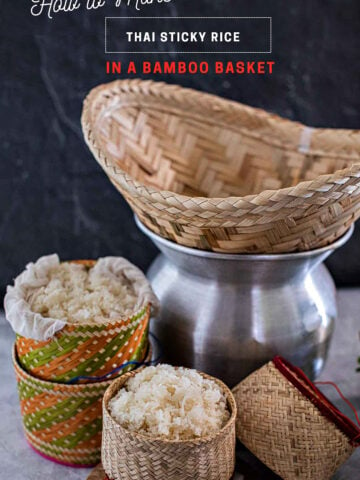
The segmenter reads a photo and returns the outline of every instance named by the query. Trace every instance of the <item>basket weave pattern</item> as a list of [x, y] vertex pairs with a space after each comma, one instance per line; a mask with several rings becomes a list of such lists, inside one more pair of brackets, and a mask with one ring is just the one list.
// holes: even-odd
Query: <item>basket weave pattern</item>
[[13, 354], [13, 360], [18, 386], [22, 418], [26, 437], [29, 443], [40, 453], [60, 462], [74, 465], [89, 466], [95, 465], [100, 461], [101, 449], [102, 409], [101, 404], [104, 393], [111, 381], [100, 382], [87, 385], [68, 385], [58, 384], [36, 379], [23, 370], [17, 360], [14, 347]]
[[103, 376], [119, 366], [131, 360], [142, 361], [148, 347], [147, 340], [147, 334], [150, 311], [150, 307], [148, 306], [126, 322], [123, 321], [113, 325], [72, 326], [68, 325], [51, 339], [47, 341], [39, 341], [19, 336], [16, 341], [19, 360], [23, 367], [31, 374], [41, 379], [59, 382], [66, 382], [78, 376]]
[[161, 83], [134, 81], [115, 82], [95, 88], [85, 100], [82, 121], [85, 138], [92, 152], [111, 180], [146, 226], [160, 235], [186, 246], [222, 252], [277, 253], [312, 249], [332, 242], [341, 236], [360, 215], [360, 164], [352, 165], [360, 162], [360, 133], [348, 130], [312, 129], [253, 108], [206, 94]]
[[266, 365], [248, 377], [237, 387], [233, 391], [236, 401], [239, 406], [236, 427], [237, 436], [241, 442], [265, 464], [285, 480], [301, 479], [306, 480], [328, 480], [353, 452], [356, 447], [351, 445], [350, 439], [333, 423], [329, 421], [311, 401], [307, 398], [270, 362]]
[[[109, 401], [135, 372], [130, 372], [112, 383], [104, 396], [103, 409], [104, 427], [103, 425], [102, 463], [108, 478], [112, 480], [179, 480], [194, 480], [229, 480], [233, 474], [235, 463], [235, 428], [236, 406], [230, 390], [222, 383], [214, 379], [225, 390], [231, 415], [229, 422], [219, 433], [207, 438], [190, 441], [170, 441], [151, 438], [128, 431], [122, 427], [111, 417], [107, 407]], [[206, 378], [212, 378], [205, 375]]]
[[[76, 466], [93, 466], [100, 462], [101, 453], [102, 421], [102, 400], [105, 392], [113, 380], [87, 384], [69, 385], [39, 380], [25, 371], [19, 363], [14, 344], [13, 353], [13, 363], [17, 380], [18, 390], [23, 424], [26, 437], [31, 446], [40, 453], [58, 462]], [[150, 361], [152, 354], [152, 350], [150, 345], [145, 360]]]
[[[97, 323], [79, 324], [68, 324], [51, 339], [44, 341], [40, 341], [23, 337], [18, 335], [16, 341], [17, 354], [21, 365], [30, 373], [36, 377], [45, 380], [59, 382], [67, 382], [78, 376], [93, 376], [97, 377], [105, 375], [125, 363], [131, 361], [142, 362], [148, 348], [148, 328], [151, 310], [151, 305], [147, 304], [134, 313], [127, 319], [121, 319], [102, 324]], [[114, 376], [129, 370], [129, 366], [122, 371], [118, 371]], [[92, 266], [95, 262], [86, 261], [87, 266]]]

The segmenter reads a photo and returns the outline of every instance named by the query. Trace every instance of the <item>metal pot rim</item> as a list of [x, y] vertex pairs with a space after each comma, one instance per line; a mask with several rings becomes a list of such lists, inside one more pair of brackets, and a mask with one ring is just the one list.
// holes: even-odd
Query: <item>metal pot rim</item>
[[163, 246], [171, 250], [189, 255], [216, 260], [240, 260], [263, 261], [271, 261], [303, 259], [309, 258], [323, 254], [332, 252], [343, 246], [353, 235], [355, 228], [353, 223], [346, 233], [334, 242], [333, 243], [321, 248], [305, 251], [289, 253], [271, 254], [234, 254], [218, 253], [210, 251], [191, 248], [178, 244], [160, 236], [153, 232], [142, 223], [136, 215], [134, 215], [136, 224], [141, 231], [155, 243]]

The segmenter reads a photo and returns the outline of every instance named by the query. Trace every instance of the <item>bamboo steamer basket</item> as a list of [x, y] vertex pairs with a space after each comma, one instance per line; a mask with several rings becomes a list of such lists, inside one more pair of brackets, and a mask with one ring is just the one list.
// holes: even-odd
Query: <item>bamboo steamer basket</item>
[[360, 444], [360, 428], [338, 410], [316, 387], [299, 368], [295, 367], [279, 356], [252, 374], [239, 384], [233, 391], [238, 408], [236, 423], [237, 438], [257, 457], [284, 480], [329, 480], [335, 472], [350, 456]]
[[[102, 400], [105, 392], [113, 380], [108, 380], [95, 383], [74, 385], [70, 384], [63, 384], [41, 380], [26, 372], [19, 363], [14, 345], [12, 354], [18, 389], [23, 425], [26, 438], [31, 447], [38, 453], [48, 459], [65, 465], [79, 467], [88, 467], [96, 465], [100, 461], [101, 453], [102, 409]], [[150, 347], [145, 361], [151, 361], [152, 351]]]
[[84, 103], [82, 125], [85, 139], [91, 151], [117, 189], [121, 192], [140, 219], [150, 230], [181, 245], [218, 252], [247, 253], [277, 253], [299, 251], [319, 248], [333, 242], [342, 235], [360, 215], [360, 132], [350, 130], [314, 129], [245, 105], [193, 90], [151, 81], [123, 80], [99, 86], [91, 91]]
[[180, 480], [225, 480], [229, 480], [234, 472], [235, 464], [235, 429], [236, 405], [231, 391], [220, 381], [202, 373], [205, 378], [211, 379], [219, 385], [227, 397], [227, 404], [231, 415], [229, 420], [221, 431], [203, 438], [193, 440], [173, 441], [149, 437], [142, 434], [131, 432], [119, 425], [111, 416], [108, 409], [109, 402], [125, 384], [137, 372], [130, 372], [113, 382], [104, 395], [103, 406], [103, 421], [102, 466], [109, 480]]
[[[40, 379], [56, 382], [67, 382], [80, 378], [75, 383], [88, 383], [91, 377], [103, 377], [113, 371], [117, 370], [108, 380], [134, 368], [133, 364], [120, 371], [116, 369], [129, 362], [142, 362], [148, 349], [148, 330], [152, 304], [148, 303], [142, 305], [127, 318], [112, 319], [108, 322], [101, 324], [93, 322], [75, 324], [75, 323], [68, 324], [51, 339], [44, 341], [35, 340], [17, 335], [16, 340], [17, 353], [20, 364], [30, 374]], [[90, 268], [95, 265], [95, 261], [74, 261]]]

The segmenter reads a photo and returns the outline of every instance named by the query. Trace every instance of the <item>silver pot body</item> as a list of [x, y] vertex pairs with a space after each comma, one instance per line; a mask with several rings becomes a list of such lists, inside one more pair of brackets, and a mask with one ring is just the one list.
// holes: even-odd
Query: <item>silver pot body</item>
[[222, 254], [187, 248], [171, 242], [153, 233], [137, 220], [138, 227], [152, 239], [161, 252], [148, 270], [148, 277], [161, 303], [160, 313], [152, 322], [152, 330], [161, 344], [163, 362], [197, 369], [221, 379], [231, 387], [277, 355], [281, 355], [304, 370], [307, 375], [314, 380], [324, 366], [337, 314], [335, 285], [323, 261], [337, 248], [344, 244], [352, 234], [352, 230], [331, 246], [314, 251], [276, 255], [244, 255]]

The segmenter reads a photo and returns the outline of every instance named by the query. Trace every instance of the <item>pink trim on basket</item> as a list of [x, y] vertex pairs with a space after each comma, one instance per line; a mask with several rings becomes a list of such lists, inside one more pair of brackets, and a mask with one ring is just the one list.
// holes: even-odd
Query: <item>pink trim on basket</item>
[[352, 446], [356, 447], [360, 447], [360, 428], [358, 427], [331, 402], [328, 399], [311, 381], [300, 368], [296, 367], [280, 356], [276, 356], [272, 361], [275, 366], [285, 377], [289, 381], [307, 398], [312, 402], [315, 406], [328, 420], [336, 425], [349, 439]]
[[80, 468], [78, 469], [85, 468], [93, 468], [97, 465], [96, 464], [86, 465], [73, 464], [61, 461], [51, 457], [43, 453], [38, 450], [30, 443], [28, 439], [26, 439], [28, 444], [33, 451], [43, 458], [54, 463], [64, 466], [74, 468]]

